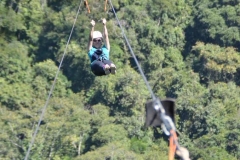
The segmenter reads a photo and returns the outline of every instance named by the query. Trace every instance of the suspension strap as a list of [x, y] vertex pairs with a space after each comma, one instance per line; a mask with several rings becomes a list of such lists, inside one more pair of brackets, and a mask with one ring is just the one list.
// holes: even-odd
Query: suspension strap
[[169, 160], [174, 160], [174, 158], [177, 146], [176, 144], [177, 140], [177, 135], [175, 131], [173, 130], [171, 130], [170, 133], [171, 134], [169, 138]]
[[84, 0], [84, 4], [88, 11], [88, 13], [90, 13], [90, 9], [88, 3], [88, 1], [86, 0]]
[[106, 8], [108, 0], [105, 0], [105, 3], [104, 10], [105, 12], [107, 8]]

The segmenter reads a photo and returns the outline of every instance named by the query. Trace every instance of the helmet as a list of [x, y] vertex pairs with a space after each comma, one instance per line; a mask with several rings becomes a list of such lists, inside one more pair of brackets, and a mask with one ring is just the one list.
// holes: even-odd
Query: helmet
[[99, 31], [94, 31], [93, 34], [93, 39], [98, 38], [102, 38], [102, 33]]

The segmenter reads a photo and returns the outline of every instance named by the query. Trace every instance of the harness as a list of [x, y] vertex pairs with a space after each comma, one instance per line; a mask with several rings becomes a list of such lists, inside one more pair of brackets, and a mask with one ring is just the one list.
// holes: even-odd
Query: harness
[[105, 58], [103, 53], [102, 50], [103, 49], [97, 49], [94, 53], [91, 58], [91, 63], [96, 60], [98, 61], [102, 61], [107, 59]]

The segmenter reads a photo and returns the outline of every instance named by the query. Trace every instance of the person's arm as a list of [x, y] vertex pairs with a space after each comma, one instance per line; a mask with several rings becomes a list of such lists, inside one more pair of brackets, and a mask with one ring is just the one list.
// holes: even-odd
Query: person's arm
[[104, 18], [102, 19], [103, 27], [103, 37], [106, 48], [110, 51], [110, 41], [109, 43], [108, 33], [106, 25], [106, 19]]
[[92, 47], [93, 41], [93, 34], [94, 30], [95, 22], [94, 20], [91, 20], [91, 24], [92, 26], [89, 36], [88, 46], [87, 48], [88, 52]]

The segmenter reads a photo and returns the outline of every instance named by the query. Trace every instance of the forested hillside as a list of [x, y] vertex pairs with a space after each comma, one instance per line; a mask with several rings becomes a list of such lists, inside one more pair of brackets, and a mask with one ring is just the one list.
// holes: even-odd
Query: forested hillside
[[[80, 4], [80, 10], [55, 86], [35, 140], [30, 152], [29, 159], [34, 160], [97, 160], [101, 159], [116, 160], [168, 160], [168, 137], [164, 135], [160, 128], [145, 128], [145, 104], [151, 96], [140, 74], [126, 43], [110, 4], [107, 5], [107, 12], [104, 11], [104, 0], [88, 0], [91, 12], [89, 13], [81, 0], [0, 0], [0, 7], [0, 143], [0, 160], [23, 160], [26, 154], [51, 88], [64, 52]], [[154, 94], [162, 99], [169, 98], [176, 98], [176, 126], [179, 132], [179, 143], [188, 149], [192, 160], [240, 160], [240, 28], [240, 0], [112, 0], [114, 8], [131, 46], [153, 90]], [[87, 46], [92, 18], [96, 21], [96, 29], [102, 31], [101, 18], [106, 18], [111, 47], [110, 59], [117, 65], [117, 74], [99, 77], [94, 76], [90, 68], [90, 63], [87, 53]]]

